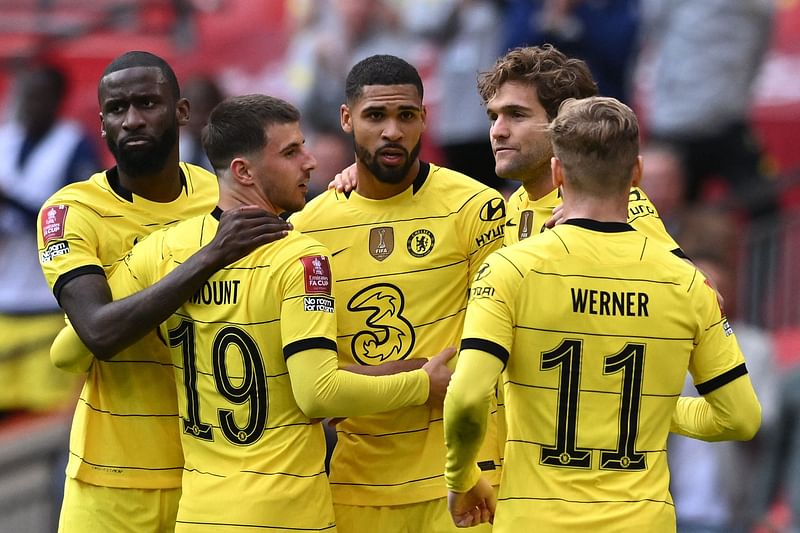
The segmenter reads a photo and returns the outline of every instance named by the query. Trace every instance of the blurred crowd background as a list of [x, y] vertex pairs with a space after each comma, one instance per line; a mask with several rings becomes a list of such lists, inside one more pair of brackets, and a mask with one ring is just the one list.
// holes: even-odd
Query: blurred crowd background
[[258, 92], [285, 98], [302, 108], [308, 143], [319, 163], [312, 182], [312, 195], [322, 191], [335, 173], [353, 162], [352, 144], [338, 126], [345, 74], [357, 60], [374, 53], [392, 53], [411, 61], [424, 77], [428, 122], [422, 158], [462, 171], [508, 194], [519, 185], [495, 177], [486, 116], [476, 89], [476, 76], [510, 47], [548, 43], [588, 62], [603, 94], [619, 98], [637, 110], [643, 129], [644, 188], [678, 243], [717, 283], [763, 405], [763, 426], [754, 442], [707, 444], [675, 437], [670, 442], [670, 463], [680, 531], [800, 531], [800, 281], [800, 123], [800, 0], [0, 0], [0, 531], [51, 531], [59, 505], [69, 421], [81, 380], [51, 368], [47, 352], [62, 316], [41, 274], [36, 256], [35, 221], [40, 204], [58, 188], [114, 164], [100, 136], [96, 90], [101, 72], [111, 59], [126, 50], [147, 50], [165, 58], [173, 66], [192, 107], [192, 121], [181, 133], [181, 159], [207, 166], [198, 138], [209, 110], [225, 96]]

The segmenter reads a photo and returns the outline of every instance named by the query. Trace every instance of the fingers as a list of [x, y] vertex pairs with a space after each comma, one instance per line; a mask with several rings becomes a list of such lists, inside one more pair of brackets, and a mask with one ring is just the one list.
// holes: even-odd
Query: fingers
[[437, 354], [434, 358], [437, 358], [441, 363], [445, 364], [449, 361], [456, 355], [457, 351], [454, 347], [447, 347]]

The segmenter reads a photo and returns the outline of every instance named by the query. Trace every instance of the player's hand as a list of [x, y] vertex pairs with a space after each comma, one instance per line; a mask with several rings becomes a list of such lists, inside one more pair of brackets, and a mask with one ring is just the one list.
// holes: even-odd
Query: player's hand
[[292, 228], [291, 224], [257, 206], [242, 206], [222, 212], [217, 233], [206, 248], [215, 267], [222, 268], [245, 256], [260, 246], [284, 238]]
[[452, 347], [447, 347], [429, 360], [421, 367], [428, 374], [430, 382], [429, 395], [426, 403], [432, 407], [442, 407], [445, 395], [453, 372], [446, 364], [456, 355], [456, 349]]
[[559, 205], [555, 207], [550, 218], [545, 222], [544, 226], [549, 229], [551, 229], [557, 225], [560, 224], [566, 220], [563, 210], [563, 204], [559, 204]]
[[481, 477], [473, 488], [466, 492], [460, 493], [449, 491], [448, 496], [448, 507], [455, 525], [460, 528], [472, 527], [486, 522], [493, 523], [496, 504], [496, 497], [493, 489], [487, 480]]
[[341, 171], [341, 173], [336, 174], [333, 180], [328, 185], [328, 189], [335, 189], [338, 193], [349, 192], [357, 187], [357, 180], [356, 165], [354, 162], [353, 164]]

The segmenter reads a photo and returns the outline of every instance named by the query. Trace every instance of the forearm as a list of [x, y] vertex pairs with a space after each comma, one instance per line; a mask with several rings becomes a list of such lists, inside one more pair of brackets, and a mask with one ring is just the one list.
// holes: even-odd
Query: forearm
[[344, 367], [344, 370], [354, 373], [371, 376], [380, 376], [389, 375], [421, 369], [428, 359], [406, 359], [408, 360], [393, 361], [374, 366], [364, 365], [357, 365], [355, 364]]
[[84, 289], [90, 281], [83, 278], [99, 278], [99, 276], [82, 276], [72, 281], [62, 290], [61, 303], [82, 340], [95, 356], [104, 360], [109, 359], [153, 330], [187, 301], [218, 268], [209, 260], [201, 250], [156, 283], [124, 298], [113, 300], [110, 290], [97, 290], [96, 281], [90, 292]]
[[699, 398], [682, 397], [678, 399], [672, 420], [671, 431], [686, 436], [708, 441], [735, 440], [750, 440], [756, 433], [760, 425], [761, 417], [761, 409], [748, 375], [744, 375], [718, 389]]
[[384, 376], [371, 376], [342, 371], [337, 365], [336, 355], [332, 352], [320, 349], [302, 351], [293, 355], [286, 361], [292, 381], [292, 387], [296, 401], [305, 414], [311, 418], [362, 416], [425, 403], [428, 396], [428, 377], [425, 371], [421, 369]]
[[82, 373], [88, 371], [94, 359], [93, 355], [81, 340], [73, 328], [69, 324], [61, 330], [52, 344], [50, 350], [51, 363], [58, 368], [65, 371], [75, 373]]
[[448, 489], [455, 492], [464, 492], [476, 485], [480, 472], [475, 462], [485, 435], [492, 392], [496, 383], [497, 377], [502, 369], [502, 363], [491, 355], [474, 350], [463, 350], [460, 355], [457, 367], [450, 384], [444, 405], [444, 431], [447, 450], [445, 476]]

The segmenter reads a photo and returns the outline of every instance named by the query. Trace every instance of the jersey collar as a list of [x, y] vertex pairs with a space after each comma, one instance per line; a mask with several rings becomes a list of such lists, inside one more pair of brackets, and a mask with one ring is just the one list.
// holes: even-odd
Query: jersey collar
[[626, 222], [603, 222], [590, 219], [575, 218], [564, 221], [563, 224], [576, 226], [594, 231], [608, 233], [617, 233], [629, 231], [635, 231], [633, 227]]

